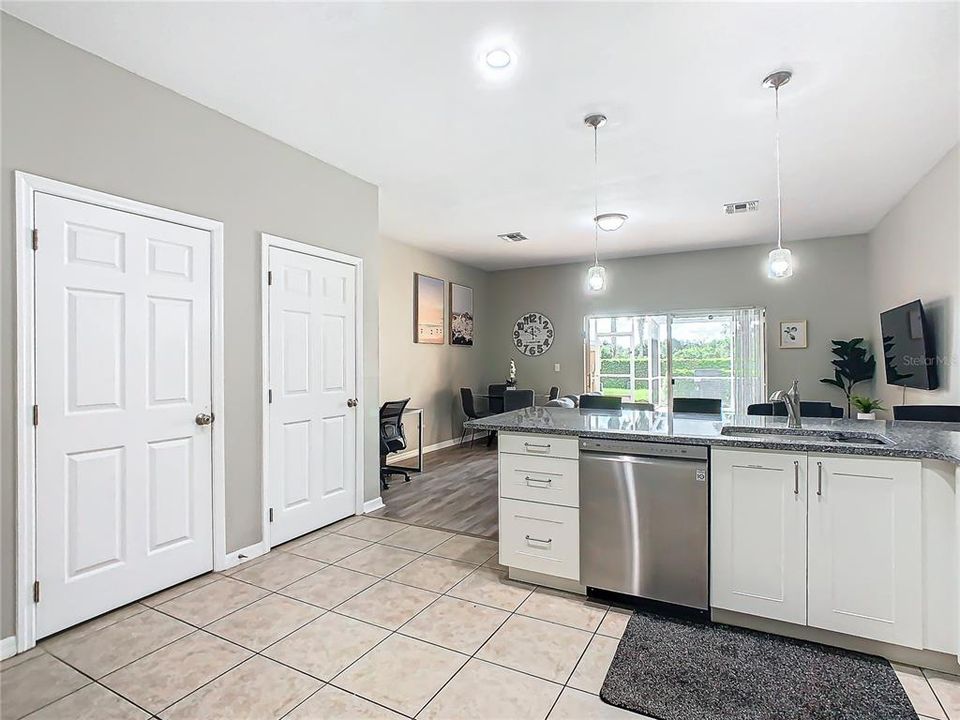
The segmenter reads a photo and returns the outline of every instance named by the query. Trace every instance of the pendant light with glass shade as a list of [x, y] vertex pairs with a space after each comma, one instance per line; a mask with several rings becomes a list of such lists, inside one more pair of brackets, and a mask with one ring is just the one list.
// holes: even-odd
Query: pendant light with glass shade
[[791, 251], [782, 247], [782, 203], [779, 104], [779, 89], [791, 80], [792, 75], [791, 71], [781, 70], [768, 75], [763, 81], [763, 87], [773, 88], [775, 92], [776, 148], [777, 198], [777, 237], [778, 247], [769, 253], [768, 264], [768, 276], [773, 279], [778, 279], [793, 276], [793, 265]]
[[598, 251], [600, 220], [600, 216], [598, 212], [598, 193], [599, 181], [598, 158], [598, 129], [606, 123], [607, 119], [605, 115], [597, 113], [589, 115], [584, 118], [584, 124], [594, 129], [594, 168], [595, 172], [594, 223], [594, 264], [589, 269], [587, 275], [587, 287], [594, 292], [601, 292], [605, 285], [605, 268], [599, 264]]

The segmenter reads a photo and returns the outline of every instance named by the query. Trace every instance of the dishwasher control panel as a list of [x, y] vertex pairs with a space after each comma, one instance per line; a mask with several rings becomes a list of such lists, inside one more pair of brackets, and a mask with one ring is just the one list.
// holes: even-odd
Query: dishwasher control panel
[[604, 440], [581, 438], [579, 444], [579, 450], [587, 452], [596, 452], [618, 454], [697, 460], [707, 460], [709, 451], [706, 446], [624, 440]]

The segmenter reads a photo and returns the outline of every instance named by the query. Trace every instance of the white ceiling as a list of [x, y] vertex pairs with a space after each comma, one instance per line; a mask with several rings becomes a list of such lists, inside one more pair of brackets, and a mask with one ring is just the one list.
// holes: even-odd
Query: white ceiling
[[[585, 259], [592, 255], [592, 137], [581, 121], [588, 112], [603, 111], [611, 120], [600, 132], [601, 211], [625, 211], [631, 218], [621, 231], [601, 235], [602, 257], [765, 242], [775, 239], [775, 201], [773, 95], [759, 83], [772, 69], [791, 68], [796, 76], [781, 92], [785, 240], [867, 232], [958, 139], [958, 5], [954, 3], [386, 3], [211, 3], [13, 2], [3, 7], [25, 21], [380, 186], [382, 234], [490, 269]], [[507, 77], [489, 78], [477, 62], [484, 50], [505, 44], [517, 57]], [[760, 199], [758, 214], [726, 217], [723, 202]], [[520, 230], [531, 240], [510, 246], [495, 235]]]

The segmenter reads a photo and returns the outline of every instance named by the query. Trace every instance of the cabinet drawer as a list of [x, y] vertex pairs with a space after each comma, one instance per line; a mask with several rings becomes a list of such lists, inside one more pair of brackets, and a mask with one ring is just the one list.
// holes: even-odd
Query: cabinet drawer
[[574, 436], [519, 434], [500, 433], [498, 443], [500, 452], [527, 455], [578, 459], [578, 438]]
[[501, 453], [499, 459], [499, 487], [500, 497], [539, 502], [575, 507], [579, 507], [578, 472], [579, 468], [577, 460], [562, 458], [539, 457]]
[[575, 508], [550, 505], [510, 499], [500, 499], [499, 504], [499, 561], [502, 565], [562, 578], [579, 581], [579, 511]]

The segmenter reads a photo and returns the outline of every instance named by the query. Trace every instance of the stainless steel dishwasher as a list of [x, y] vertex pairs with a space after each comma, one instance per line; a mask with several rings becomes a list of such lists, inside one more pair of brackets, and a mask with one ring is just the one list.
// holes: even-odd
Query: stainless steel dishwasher
[[708, 449], [698, 446], [616, 440], [581, 439], [579, 467], [580, 505], [580, 561], [581, 583], [587, 587], [704, 610], [708, 609]]

